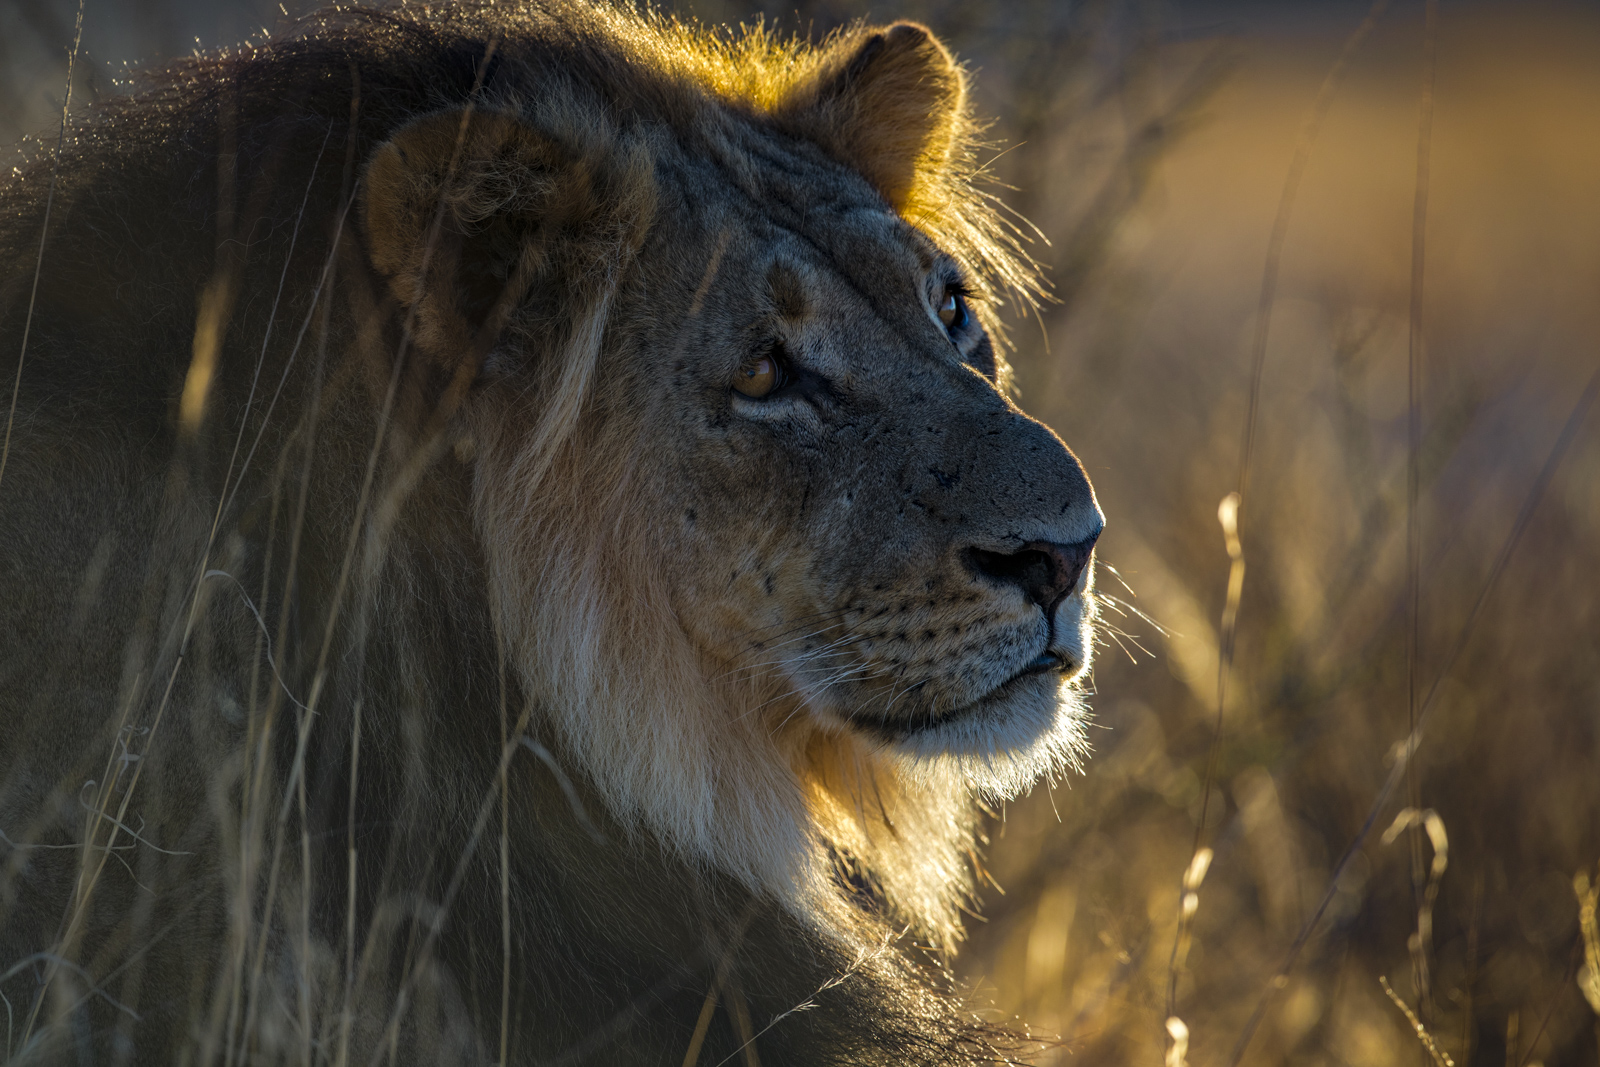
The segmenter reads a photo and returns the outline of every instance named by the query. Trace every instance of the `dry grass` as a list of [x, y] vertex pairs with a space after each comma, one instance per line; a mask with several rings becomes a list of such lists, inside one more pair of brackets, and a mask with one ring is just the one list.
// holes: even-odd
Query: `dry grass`
[[[984, 108], [1003, 117], [995, 138], [1016, 145], [992, 164], [1013, 205], [1041, 227], [1060, 302], [1014, 332], [1023, 402], [1079, 452], [1109, 514], [1100, 587], [1154, 618], [1122, 617], [1096, 668], [1097, 754], [1084, 777], [1011, 807], [991, 826], [991, 890], [959, 963], [979, 998], [1051, 1039], [1050, 1063], [1565, 1064], [1600, 1060], [1600, 947], [1593, 922], [1600, 825], [1600, 433], [1578, 403], [1600, 362], [1600, 67], [1600, 18], [1574, 10], [1446, 6], [1440, 17], [1426, 180], [1418, 186], [1419, 108], [1425, 76], [1422, 5], [1395, 4], [1334, 68], [1368, 5], [1323, 5], [1300, 30], [1250, 34], [1248, 24], [1131, 4], [918, 2], [872, 9], [927, 20], [977, 67]], [[46, 130], [58, 99], [73, 8], [40, 0], [6, 8], [7, 135]], [[154, 3], [155, 21], [89, 11], [80, 93], [114, 92], [108, 61], [183, 47], [192, 12]], [[1251, 463], [1230, 560], [1217, 503], [1241, 488], [1240, 448], [1255, 409]], [[820, 1], [801, 8], [818, 31], [862, 10]], [[208, 44], [271, 16], [238, 4]], [[708, 20], [749, 16], [741, 4], [686, 4]]]
[[[1595, 141], [1573, 135], [1600, 101], [1600, 83], [1580, 58], [1600, 27], [1573, 14], [1445, 10], [1441, 16], [1421, 313], [1420, 448], [1409, 450], [1407, 382], [1422, 44], [1421, 10], [1393, 10], [1354, 59], [1313, 148], [1286, 238], [1265, 361], [1253, 472], [1239, 524], [1247, 575], [1215, 773], [1207, 773], [1229, 567], [1216, 502], [1236, 486], [1264, 259], [1297, 135], [1358, 9], [1341, 33], [1241, 43], [1235, 75], [1209, 101], [1198, 124], [1163, 153], [1151, 189], [1123, 221], [1087, 292], [1050, 324], [1053, 355], [1024, 354], [1023, 397], [1084, 456], [1111, 521], [1102, 551], [1172, 636], [1136, 665], [1109, 647], [1096, 671], [1099, 753], [1082, 781], [1009, 810], [990, 856], [998, 884], [966, 961], [1001, 1006], [1063, 1036], [1072, 1063], [1160, 1062], [1170, 1046], [1168, 1015], [1184, 1020], [1189, 1063], [1233, 1063], [1258, 1005], [1267, 1002], [1244, 1062], [1387, 1063], [1432, 1058], [1377, 982], [1386, 974], [1442, 1054], [1459, 1063], [1596, 1062], [1596, 1018], [1572, 979], [1579, 925], [1571, 878], [1600, 856], [1595, 703], [1597, 435], [1583, 423], [1539, 497], [1537, 478], [1600, 359], [1594, 293], [1600, 270]], [[1203, 810], [1215, 855], [1197, 901], [1171, 1010], [1166, 995], [1186, 870]], [[1417, 457], [1418, 654], [1415, 684], [1408, 680], [1407, 456]], [[1408, 691], [1421, 703], [1438, 686], [1407, 785], [1373, 813], [1408, 729]], [[1333, 873], [1372, 813], [1380, 833], [1405, 805], [1435, 813], [1424, 834], [1366, 835], [1336, 878]], [[1469, 632], [1462, 633], [1529, 501], [1532, 513]], [[1285, 979], [1274, 979], [1329, 888], [1333, 897]]]

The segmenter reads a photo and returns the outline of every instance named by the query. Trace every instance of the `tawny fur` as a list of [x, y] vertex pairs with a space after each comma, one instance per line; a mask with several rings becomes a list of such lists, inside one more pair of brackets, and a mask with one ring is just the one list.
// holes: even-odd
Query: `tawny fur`
[[[1058, 439], [1011, 403], [993, 308], [1031, 292], [1033, 274], [975, 181], [965, 73], [924, 27], [858, 28], [815, 46], [754, 31], [720, 37], [626, 9], [544, 0], [521, 8], [354, 9], [310, 17], [256, 46], [191, 59], [93, 112], [64, 152], [30, 332], [11, 455], [0, 489], [0, 624], [8, 638], [0, 660], [0, 823], [10, 850], [0, 905], [0, 991], [25, 1015], [16, 1041], [34, 1061], [249, 1062], [680, 1062], [691, 1045], [711, 1064], [752, 1043], [765, 1063], [990, 1063], [1018, 1040], [960, 1005], [940, 962], [959, 940], [979, 798], [1014, 795], [1079, 758], [1092, 603], [1087, 576], [1043, 606], [993, 564], [1036, 544], [1092, 543], [1102, 521], [1082, 469]], [[40, 158], [3, 189], [3, 343], [18, 352], [53, 160]], [[754, 357], [787, 367], [787, 391], [753, 401], [730, 385]], [[1042, 674], [1027, 666], [1047, 649], [1064, 666]]]

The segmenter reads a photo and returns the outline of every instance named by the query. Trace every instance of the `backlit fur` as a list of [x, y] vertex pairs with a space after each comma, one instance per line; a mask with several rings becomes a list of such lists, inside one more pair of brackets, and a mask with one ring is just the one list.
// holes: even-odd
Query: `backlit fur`
[[[959, 1006], [935, 960], [958, 942], [980, 798], [1009, 798], [1078, 761], [1093, 609], [1089, 573], [1040, 602], [1037, 545], [1091, 545], [1103, 522], [1077, 460], [1011, 401], [994, 308], [1032, 294], [1032, 269], [977, 188], [964, 72], [923, 27], [856, 28], [815, 46], [758, 30], [715, 34], [623, 8], [545, 0], [524, 6], [356, 9], [314, 16], [239, 52], [198, 56], [95, 110], [64, 153], [0, 507], [5, 629], [0, 827], [13, 843], [0, 934], [8, 959], [67, 960], [9, 971], [0, 989], [33, 1009], [26, 1044], [39, 1060], [104, 1055], [287, 1058], [393, 1053], [416, 1062], [494, 1058], [677, 1063], [696, 1040], [710, 1063], [755, 1040], [765, 1062], [985, 1063], [1012, 1039]], [[17, 352], [52, 160], [38, 159], [4, 190], [4, 342]], [[752, 400], [731, 384], [763, 352], [787, 368], [786, 390]], [[966, 294], [954, 326], [937, 314], [950, 293]]]

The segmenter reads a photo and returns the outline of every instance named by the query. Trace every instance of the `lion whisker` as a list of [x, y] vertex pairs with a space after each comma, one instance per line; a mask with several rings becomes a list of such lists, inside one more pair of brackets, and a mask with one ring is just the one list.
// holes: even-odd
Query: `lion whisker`
[[824, 625], [811, 632], [816, 633], [825, 632], [832, 624], [839, 621], [849, 614], [849, 610], [834, 610], [812, 613], [787, 619], [780, 622], [746, 630], [713, 647], [713, 651], [724, 651], [735, 645], [744, 644], [761, 637], [761, 643], [771, 648], [774, 640], [787, 637], [807, 626], [822, 620]]
[[[819, 682], [801, 682], [797, 686], [770, 698], [740, 713], [732, 720], [736, 722], [759, 712], [777, 701], [798, 695], [802, 700], [815, 699], [829, 687], [855, 674], [869, 672], [874, 669], [870, 664], [859, 664], [835, 669], [833, 673], [827, 675]], [[801, 659], [819, 658], [821, 654], [832, 654], [825, 645], [824, 648], [804, 654]], [[809, 689], [816, 689], [816, 696], [805, 691]]]
[[[776, 665], [786, 662], [786, 657], [782, 656], [775, 657], [737, 665], [715, 676], [713, 681], [763, 667]], [[826, 632], [826, 627], [776, 644], [768, 644], [760, 651], [774, 653], [780, 649], [812, 639]], [[833, 649], [854, 639], [854, 635], [846, 635], [811, 650], [807, 650], [801, 655], [806, 656], [816, 655]]]
[[1146, 655], [1150, 655], [1149, 650], [1145, 649], [1136, 639], [1108, 625], [1099, 628], [1098, 632], [1102, 632], [1113, 641], [1127, 655], [1131, 662], [1136, 664], [1138, 660], [1128, 648], [1123, 639], [1124, 637], [1137, 648]]
[[1095, 591], [1094, 600], [1099, 604], [1103, 604], [1124, 615], [1132, 614], [1151, 626], [1164, 637], [1171, 637], [1173, 633], [1135, 605], [1118, 597], [1103, 592]]

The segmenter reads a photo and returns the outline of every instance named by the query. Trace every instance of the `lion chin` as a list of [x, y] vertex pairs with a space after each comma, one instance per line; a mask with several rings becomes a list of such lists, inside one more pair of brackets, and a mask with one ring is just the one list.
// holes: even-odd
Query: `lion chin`
[[855, 27], [813, 46], [764, 31], [708, 32], [632, 7], [578, 0], [330, 8], [242, 49], [186, 58], [87, 112], [57, 158], [37, 159], [0, 184], [0, 294], [38, 285], [30, 316], [0, 316], [1, 376], [16, 383], [18, 413], [0, 495], [0, 838], [12, 852], [0, 891], [0, 996], [28, 1008], [27, 1062], [679, 1062], [726, 1063], [753, 1047], [767, 1064], [979, 1064], [1013, 1057], [1022, 1038], [973, 1014], [923, 952], [952, 953], [972, 908], [981, 804], [1080, 765], [1094, 620], [1093, 553], [1105, 521], [1079, 460], [1015, 402], [996, 309], [1038, 295], [1031, 263], [979, 182], [967, 73], [924, 26]]
[[1083, 727], [1089, 714], [1077, 681], [1088, 672], [1090, 628], [1084, 623], [1064, 668], [1056, 659], [1042, 655], [970, 703], [944, 710], [904, 711], [891, 716], [846, 706], [810, 705], [820, 719], [836, 719], [882, 743], [886, 751], [898, 756], [903, 773], [916, 777], [921, 763], [955, 765], [974, 793], [989, 801], [1012, 799], [1031, 788], [1038, 779], [1067, 769], [1078, 770], [1088, 749]]
[[805, 694], [807, 710], [822, 729], [844, 727], [878, 743], [907, 777], [927, 776], [927, 767], [954, 768], [976, 797], [996, 801], [1011, 799], [1031, 788], [1038, 779], [1066, 770], [1079, 770], [1089, 747], [1083, 732], [1088, 713], [1079, 684], [1091, 666], [1094, 608], [1091, 574], [1085, 573], [1080, 586], [1057, 608], [1051, 632], [1059, 631], [1059, 640], [1047, 640], [1036, 655], [975, 698], [944, 707], [917, 707], [917, 698], [900, 690], [882, 707], [838, 699], [830, 686], [815, 684], [801, 671], [790, 677], [796, 690]]

